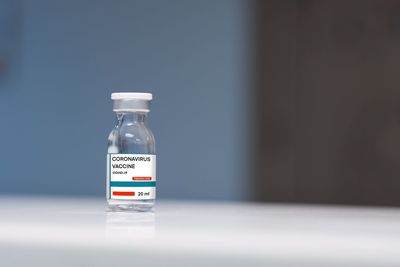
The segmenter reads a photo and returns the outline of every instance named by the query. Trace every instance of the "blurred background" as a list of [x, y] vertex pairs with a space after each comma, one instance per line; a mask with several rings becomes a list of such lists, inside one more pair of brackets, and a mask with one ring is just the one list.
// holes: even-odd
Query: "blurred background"
[[0, 113], [2, 149], [0, 156], [0, 194], [105, 197], [105, 169], [107, 137], [115, 122], [109, 94], [116, 91], [149, 91], [155, 95], [149, 121], [157, 140], [157, 194], [160, 199], [183, 199], [374, 205], [400, 206], [400, 28], [400, 3], [396, 1], [366, 1], [254, 0], [188, 1], [178, 0], [122, 1], [0, 0]]

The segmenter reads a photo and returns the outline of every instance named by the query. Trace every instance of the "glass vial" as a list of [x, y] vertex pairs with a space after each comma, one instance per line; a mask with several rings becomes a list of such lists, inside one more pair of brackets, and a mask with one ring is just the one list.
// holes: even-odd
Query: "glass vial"
[[152, 210], [155, 203], [156, 193], [156, 167], [155, 140], [152, 132], [147, 124], [147, 117], [150, 110], [150, 103], [152, 99], [152, 94], [148, 93], [138, 93], [128, 92], [126, 93], [114, 93], [110, 96], [113, 102], [113, 110], [116, 114], [117, 121], [115, 127], [111, 132], [108, 139], [107, 170], [107, 193], [108, 209], [111, 211], [148, 211]]

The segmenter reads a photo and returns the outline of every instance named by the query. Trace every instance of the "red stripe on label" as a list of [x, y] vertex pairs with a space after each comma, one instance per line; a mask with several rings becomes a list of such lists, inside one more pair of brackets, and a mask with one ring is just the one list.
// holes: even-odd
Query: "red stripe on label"
[[135, 192], [127, 192], [117, 191], [113, 191], [112, 194], [116, 196], [135, 196]]
[[132, 177], [132, 180], [152, 180], [152, 177]]

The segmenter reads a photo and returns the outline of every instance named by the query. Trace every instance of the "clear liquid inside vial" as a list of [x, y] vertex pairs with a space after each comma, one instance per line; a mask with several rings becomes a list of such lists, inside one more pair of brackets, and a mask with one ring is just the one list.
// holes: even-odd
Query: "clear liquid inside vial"
[[[117, 121], [116, 125], [109, 135], [108, 142], [108, 153], [131, 154], [155, 154], [155, 140], [153, 134], [147, 124], [147, 116], [148, 112], [117, 112]], [[107, 198], [108, 204], [108, 211], [151, 211], [153, 208], [155, 203], [155, 199], [131, 200], [112, 199], [109, 197]]]

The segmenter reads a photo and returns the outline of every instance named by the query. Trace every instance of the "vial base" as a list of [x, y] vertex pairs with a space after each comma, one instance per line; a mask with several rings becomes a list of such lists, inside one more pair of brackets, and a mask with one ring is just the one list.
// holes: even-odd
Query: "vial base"
[[108, 199], [108, 207], [107, 211], [116, 212], [121, 211], [142, 212], [146, 212], [153, 211], [153, 208], [155, 203], [155, 199], [143, 200], [122, 200]]

